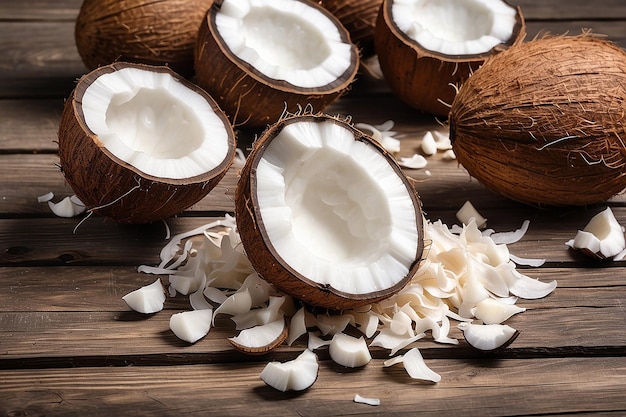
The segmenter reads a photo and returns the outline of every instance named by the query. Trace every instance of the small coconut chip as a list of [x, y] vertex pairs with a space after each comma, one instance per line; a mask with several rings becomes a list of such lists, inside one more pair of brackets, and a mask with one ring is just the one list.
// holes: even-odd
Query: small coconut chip
[[[56, 216], [66, 218], [71, 218], [79, 215], [85, 212], [86, 208], [84, 204], [75, 196], [69, 196], [64, 198], [59, 202], [55, 203], [51, 201], [52, 198], [49, 193], [48, 195], [44, 196], [41, 202], [47, 202], [50, 209]], [[50, 199], [46, 198], [50, 197]]]
[[457, 211], [456, 216], [459, 221], [463, 224], [468, 224], [473, 218], [478, 228], [482, 228], [486, 227], [487, 219], [482, 216], [475, 208], [470, 201], [466, 201], [461, 208]]
[[381, 402], [379, 398], [372, 398], [364, 397], [356, 393], [353, 401], [356, 403], [364, 404], [374, 406], [378, 406], [382, 403]]
[[411, 378], [438, 383], [441, 379], [441, 376], [429, 368], [426, 364], [421, 354], [417, 348], [412, 348], [403, 355], [400, 355], [386, 361], [382, 365], [386, 367], [394, 365], [398, 363], [402, 363], [405, 369]]
[[626, 240], [624, 234], [624, 227], [619, 224], [609, 206], [607, 208], [593, 217], [582, 231], [578, 231], [574, 239], [567, 241], [566, 245], [596, 259], [607, 259], [615, 257], [626, 249]]
[[401, 157], [399, 161], [399, 165], [405, 168], [414, 169], [421, 169], [425, 168], [428, 164], [427, 159], [423, 155], [415, 154], [410, 157]]
[[41, 195], [37, 197], [37, 201], [40, 203], [42, 203], [50, 201], [54, 198], [54, 193], [52, 192], [48, 192], [48, 193]]
[[288, 335], [288, 328], [283, 317], [273, 322], [243, 330], [235, 337], [228, 338], [228, 341], [237, 349], [245, 353], [252, 354], [265, 354], [285, 341]]
[[212, 310], [208, 309], [198, 310], [180, 312], [172, 315], [169, 322], [170, 328], [179, 339], [186, 341], [190, 343], [194, 343], [207, 335], [211, 327], [212, 317]]
[[317, 379], [319, 367], [316, 354], [306, 348], [298, 357], [293, 360], [281, 363], [274, 361], [268, 363], [260, 374], [260, 378], [269, 386], [283, 392], [290, 391], [301, 391], [310, 387]]
[[151, 284], [144, 286], [125, 295], [122, 298], [131, 309], [138, 312], [146, 314], [152, 314], [161, 311], [163, 308], [166, 298], [163, 286], [160, 279], [158, 279]]
[[365, 340], [363, 337], [358, 338], [342, 333], [336, 333], [333, 337], [329, 346], [329, 353], [332, 360], [338, 364], [350, 368], [362, 367], [368, 364], [372, 358]]
[[519, 331], [507, 325], [499, 324], [476, 324], [465, 322], [458, 324], [458, 328], [462, 331], [465, 339], [469, 345], [479, 350], [488, 351], [506, 347], [514, 341], [519, 334]]
[[389, 153], [396, 153], [400, 151], [400, 140], [395, 138], [396, 132], [392, 130], [394, 123], [391, 119], [382, 124], [374, 126], [366, 123], [359, 123], [355, 124], [355, 128], [368, 131], [372, 138], [379, 142]]

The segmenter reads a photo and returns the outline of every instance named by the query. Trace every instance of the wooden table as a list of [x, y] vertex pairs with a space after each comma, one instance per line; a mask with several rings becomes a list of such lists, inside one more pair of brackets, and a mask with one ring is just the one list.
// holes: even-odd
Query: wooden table
[[[152, 276], [136, 272], [139, 264], [157, 265], [160, 248], [166, 243], [164, 224], [128, 227], [92, 217], [75, 229], [81, 219], [59, 219], [35, 198], [52, 190], [58, 198], [72, 194], [59, 170], [55, 138], [62, 107], [77, 78], [86, 72], [76, 50], [72, 34], [80, 0], [22, 1], [0, 0], [0, 176], [0, 416], [227, 415], [419, 415], [622, 415], [626, 410], [626, 265], [622, 262], [594, 262], [570, 250], [564, 245], [591, 217], [609, 204], [621, 224], [626, 224], [626, 199], [619, 195], [606, 204], [583, 208], [537, 209], [513, 203], [486, 190], [455, 163], [432, 157], [427, 170], [406, 171], [417, 181], [427, 218], [453, 224], [456, 212], [467, 199], [489, 220], [489, 226], [500, 231], [514, 230], [527, 218], [531, 227], [523, 240], [509, 247], [517, 256], [548, 259], [544, 266], [523, 271], [532, 277], [559, 282], [556, 291], [544, 299], [517, 302], [528, 310], [506, 322], [522, 333], [509, 348], [497, 354], [478, 354], [462, 341], [459, 346], [439, 345], [427, 339], [416, 343], [430, 367], [443, 377], [439, 384], [412, 381], [400, 367], [382, 368], [387, 351], [373, 350], [374, 360], [363, 369], [351, 371], [334, 365], [322, 350], [319, 380], [307, 392], [286, 395], [265, 386], [258, 376], [267, 361], [293, 358], [305, 347], [303, 340], [263, 357], [249, 357], [236, 353], [225, 340], [234, 332], [228, 325], [214, 327], [206, 338], [192, 346], [180, 341], [168, 329], [170, 313], [188, 309], [188, 300], [181, 296], [169, 299], [162, 313], [146, 317], [129, 310], [121, 296], [152, 281]], [[583, 0], [519, 0], [532, 36], [542, 31], [580, 33], [581, 28], [591, 28], [626, 48], [626, 3], [622, 0], [587, 1]], [[412, 156], [423, 133], [439, 126], [434, 118], [418, 114], [397, 101], [383, 85], [361, 81], [328, 112], [351, 115], [356, 123], [378, 124], [392, 118], [403, 135], [400, 156]], [[233, 210], [233, 192], [237, 179], [234, 171], [229, 173], [221, 186], [183, 215], [167, 221], [173, 233], [183, 232]], [[356, 394], [382, 400], [378, 408], [352, 402]], [[459, 331], [453, 328], [452, 335], [462, 339]]]

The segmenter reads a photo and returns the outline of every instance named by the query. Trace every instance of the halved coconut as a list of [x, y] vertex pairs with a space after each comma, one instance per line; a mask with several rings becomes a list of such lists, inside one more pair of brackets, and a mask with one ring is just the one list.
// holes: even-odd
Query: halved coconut
[[439, 1], [423, 0], [385, 0], [377, 20], [375, 36], [375, 46], [381, 69], [392, 91], [403, 101], [415, 108], [439, 116], [447, 116], [459, 85], [489, 57], [523, 40], [525, 33], [525, 22], [520, 9], [511, 6], [502, 0], [443, 0]]
[[129, 61], [153, 65], [168, 65], [174, 70], [186, 76], [193, 74], [193, 53], [199, 25], [214, 0], [162, 0], [158, 1], [148, 0], [84, 0], [76, 19], [75, 30], [75, 37], [77, 49], [83, 61], [89, 70], [118, 61]]
[[281, 290], [311, 305], [338, 310], [365, 305], [385, 298], [402, 289], [418, 269], [423, 249], [423, 224], [420, 200], [414, 188], [395, 161], [376, 141], [345, 122], [326, 115], [303, 115], [286, 118], [271, 126], [257, 141], [242, 171], [236, 194], [236, 220], [243, 245], [251, 263], [261, 276]]
[[265, 126], [277, 121], [284, 111], [294, 113], [309, 105], [316, 111], [321, 111], [341, 95], [353, 81], [359, 65], [358, 49], [351, 42], [348, 32], [330, 12], [315, 3], [304, 0], [225, 0], [214, 3], [200, 27], [195, 54], [195, 67], [198, 83], [212, 95], [236, 124], [245, 124], [249, 126]]
[[65, 105], [58, 132], [60, 161], [65, 178], [78, 197], [90, 210], [121, 223], [148, 223], [177, 214], [206, 196], [225, 174], [232, 162], [236, 148], [234, 132], [227, 118], [210, 96], [200, 88], [182, 78], [168, 68], [118, 62], [95, 70], [81, 78]]

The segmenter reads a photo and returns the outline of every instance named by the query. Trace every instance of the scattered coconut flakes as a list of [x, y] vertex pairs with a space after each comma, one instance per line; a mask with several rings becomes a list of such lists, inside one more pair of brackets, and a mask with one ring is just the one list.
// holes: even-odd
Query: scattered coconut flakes
[[308, 349], [312, 350], [313, 351], [318, 349], [322, 347], [330, 345], [331, 341], [332, 340], [325, 340], [320, 337], [317, 332], [308, 332]]
[[482, 228], [486, 227], [487, 219], [482, 216], [472, 204], [470, 201], [466, 201], [460, 209], [456, 212], [456, 218], [463, 224], [468, 224], [473, 219], [474, 219], [478, 228]]
[[306, 325], [305, 320], [305, 310], [302, 306], [292, 317], [290, 323], [288, 336], [286, 340], [287, 345], [291, 346], [295, 340], [296, 340], [301, 336], [307, 333]]
[[425, 168], [428, 164], [427, 160], [424, 156], [417, 154], [412, 155], [414, 156], [408, 157], [401, 157], [398, 162], [401, 167], [412, 169], [421, 169]]
[[438, 130], [433, 130], [432, 133], [436, 141], [436, 145], [438, 150], [448, 151], [452, 151], [452, 146], [451, 141], [449, 136], [449, 132], [447, 129], [445, 132]]
[[391, 153], [398, 153], [400, 150], [400, 141], [394, 137], [397, 132], [391, 130], [395, 124], [391, 119], [382, 124], [376, 126], [364, 123], [358, 123], [354, 125], [358, 129], [371, 131], [370, 136], [380, 144], [386, 150]]
[[457, 159], [455, 152], [451, 149], [447, 149], [442, 155], [442, 159], [445, 161], [452, 161]]
[[592, 218], [583, 230], [579, 230], [574, 238], [566, 242], [567, 246], [580, 251], [589, 256], [598, 259], [610, 259], [621, 254], [626, 250], [626, 238], [624, 234], [625, 229], [616, 219], [609, 206], [606, 209], [592, 217]]
[[82, 203], [78, 203], [69, 196], [62, 199], [59, 203], [54, 203], [50, 200], [47, 201], [48, 206], [55, 215], [59, 217], [67, 218], [71, 218], [76, 216], [85, 212], [86, 208]]
[[37, 197], [37, 201], [40, 203], [48, 202], [52, 200], [54, 197], [54, 193], [52, 192], [48, 192], [48, 193], [41, 195]]
[[518, 265], [530, 266], [535, 267], [539, 267], [545, 264], [546, 260], [547, 259], [531, 258], [525, 258], [516, 256], [512, 254], [510, 254], [511, 261]]
[[527, 233], [530, 222], [529, 220], [524, 220], [521, 227], [515, 231], [509, 232], [502, 232], [496, 233], [491, 230], [489, 236], [494, 242], [498, 244], [511, 244], [516, 243], [521, 240], [526, 233]]
[[359, 403], [374, 406], [378, 406], [382, 403], [381, 402], [379, 398], [372, 398], [364, 397], [356, 393], [353, 401], [356, 403]]
[[170, 318], [169, 324], [172, 331], [179, 339], [186, 341], [190, 343], [194, 343], [206, 336], [209, 332], [211, 326], [212, 314], [212, 309], [205, 309], [203, 310], [184, 311], [182, 312], [173, 314]]

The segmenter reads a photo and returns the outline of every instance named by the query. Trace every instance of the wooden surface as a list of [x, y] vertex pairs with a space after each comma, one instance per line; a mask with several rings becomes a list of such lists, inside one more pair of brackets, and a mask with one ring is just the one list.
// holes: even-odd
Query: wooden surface
[[[626, 266], [623, 262], [597, 263], [568, 250], [564, 243], [606, 204], [584, 208], [538, 210], [505, 200], [484, 189], [455, 163], [431, 157], [428, 170], [406, 171], [417, 181], [427, 218], [453, 224], [455, 211], [469, 199], [498, 231], [514, 230], [527, 218], [531, 227], [523, 240], [509, 247], [518, 256], [547, 258], [544, 266], [523, 271], [534, 278], [558, 281], [558, 289], [546, 299], [517, 302], [528, 310], [507, 322], [522, 333], [509, 348], [497, 354], [479, 355], [463, 342], [458, 346], [438, 345], [428, 339], [416, 343], [430, 367], [443, 377], [439, 384], [412, 382], [401, 367], [381, 368], [388, 352], [373, 350], [374, 360], [363, 369], [350, 371], [333, 364], [322, 349], [319, 381], [303, 394], [283, 394], [265, 386], [258, 376], [267, 361], [294, 358], [304, 347], [302, 340], [264, 357], [247, 357], [233, 351], [225, 339], [233, 334], [232, 326], [220, 321], [205, 339], [191, 346], [180, 341], [168, 330], [169, 315], [189, 308], [186, 297], [168, 298], [165, 311], [148, 318], [128, 310], [121, 296], [151, 281], [151, 277], [137, 272], [137, 265], [157, 265], [160, 248], [166, 243], [164, 225], [118, 226], [93, 216], [74, 230], [81, 219], [59, 219], [35, 198], [52, 190], [57, 196], [71, 195], [57, 166], [56, 132], [62, 107], [77, 78], [86, 72], [74, 46], [73, 29], [80, 0], [0, 1], [0, 130], [0, 416], [227, 415], [422, 415], [498, 416], [503, 415], [623, 415], [626, 411]], [[623, 0], [565, 1], [519, 0], [531, 37], [538, 33], [577, 33], [588, 27], [626, 47], [626, 4]], [[403, 136], [400, 156], [411, 156], [422, 133], [438, 126], [437, 121], [403, 106], [381, 85], [362, 80], [328, 112], [352, 116], [355, 123], [379, 124], [391, 118]], [[230, 172], [220, 187], [182, 216], [166, 221], [174, 233], [186, 231], [232, 210], [236, 173]], [[626, 203], [621, 195], [608, 202], [621, 224], [626, 224]], [[382, 400], [378, 408], [352, 402], [356, 394]], [[245, 132], [241, 136], [243, 147], [256, 132]]]

